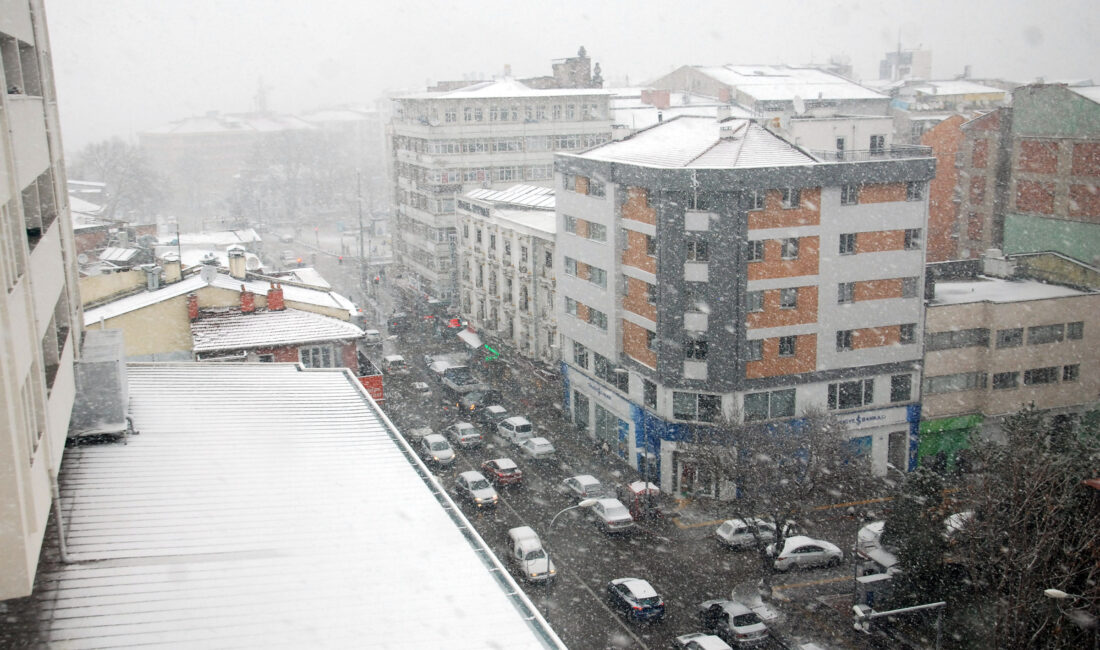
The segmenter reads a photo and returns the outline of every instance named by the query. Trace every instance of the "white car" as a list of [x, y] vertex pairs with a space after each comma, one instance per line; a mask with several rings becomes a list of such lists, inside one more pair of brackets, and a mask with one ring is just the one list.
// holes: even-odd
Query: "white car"
[[705, 629], [715, 633], [730, 644], [739, 647], [751, 647], [767, 644], [769, 635], [768, 628], [752, 610], [740, 602], [722, 599], [705, 601], [699, 605], [698, 612]]
[[519, 416], [512, 416], [501, 421], [497, 426], [498, 434], [506, 440], [516, 445], [520, 445], [525, 440], [534, 436], [533, 428], [531, 424], [525, 417]]
[[446, 430], [447, 436], [456, 444], [462, 447], [467, 448], [475, 447], [481, 444], [482, 440], [482, 436], [475, 425], [467, 422], [460, 421], [449, 426]]
[[775, 541], [775, 525], [759, 518], [750, 518], [746, 520], [738, 519], [731, 519], [724, 522], [716, 529], [714, 534], [721, 543], [732, 548], [748, 548], [754, 546], [759, 541], [770, 543]]
[[559, 491], [578, 500], [582, 500], [590, 498], [606, 498], [612, 496], [614, 491], [602, 483], [592, 475], [578, 475], [563, 480], [559, 485]]
[[556, 568], [542, 545], [537, 533], [528, 525], [509, 529], [508, 536], [512, 543], [512, 553], [508, 558], [514, 569], [523, 580], [530, 582], [543, 582], [551, 580], [556, 574]]
[[631, 529], [635, 523], [628, 509], [616, 498], [601, 498], [591, 507], [591, 511], [596, 516], [598, 525], [604, 532], [611, 533], [625, 532]]
[[499, 497], [496, 491], [489, 482], [481, 473], [474, 471], [461, 472], [456, 479], [456, 490], [459, 495], [469, 500], [479, 508], [490, 507], [495, 507], [499, 501]]
[[432, 434], [423, 437], [420, 443], [420, 453], [426, 462], [435, 464], [441, 467], [451, 466], [455, 460], [455, 454], [453, 449], [444, 437], [438, 434]]
[[379, 330], [371, 329], [364, 330], [363, 340], [364, 344], [371, 345], [379, 345], [383, 342], [381, 334]]
[[769, 556], [775, 557], [774, 564], [776, 570], [785, 571], [794, 568], [800, 568], [839, 565], [843, 559], [843, 552], [836, 546], [828, 541], [815, 539], [800, 535], [787, 538], [784, 542], [783, 548], [777, 552], [776, 544], [769, 545], [766, 550]]
[[542, 460], [551, 459], [554, 455], [556, 450], [550, 441], [543, 437], [533, 437], [525, 440], [519, 445], [521, 450], [526, 456], [532, 460]]
[[701, 633], [692, 633], [676, 637], [674, 641], [675, 647], [685, 650], [732, 650], [730, 646], [717, 635]]
[[406, 375], [410, 372], [403, 356], [399, 355], [388, 355], [382, 358], [381, 368], [385, 374], [397, 374]]
[[412, 383], [411, 387], [414, 394], [420, 396], [431, 396], [431, 389], [427, 383], [418, 381]]

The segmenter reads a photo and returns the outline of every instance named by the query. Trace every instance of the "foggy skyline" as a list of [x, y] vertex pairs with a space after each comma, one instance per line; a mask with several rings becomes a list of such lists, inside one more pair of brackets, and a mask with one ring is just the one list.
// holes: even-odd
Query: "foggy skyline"
[[607, 85], [644, 83], [685, 64], [825, 62], [833, 55], [849, 56], [857, 79], [876, 79], [882, 54], [897, 47], [932, 50], [934, 78], [955, 78], [969, 64], [974, 77], [999, 77], [1021, 82], [1086, 77], [1100, 82], [1100, 46], [1093, 38], [1100, 21], [1092, 3], [1081, 0], [1055, 0], [1051, 2], [880, 2], [774, 3], [700, 2], [684, 6], [644, 1], [628, 4], [570, 0], [537, 6], [472, 1], [448, 4], [414, 1], [375, 6], [348, 0], [246, 0], [230, 4], [206, 0], [160, 3], [132, 0], [47, 0], [46, 7], [66, 150], [71, 154], [90, 142], [118, 135], [133, 140], [140, 131], [209, 111], [238, 112], [253, 110], [261, 78], [268, 90], [268, 107], [277, 112], [292, 112], [341, 103], [370, 104], [388, 91], [419, 91], [434, 81], [501, 75], [507, 63], [516, 77], [549, 75], [551, 60], [574, 56], [582, 44], [594, 62], [600, 63]]

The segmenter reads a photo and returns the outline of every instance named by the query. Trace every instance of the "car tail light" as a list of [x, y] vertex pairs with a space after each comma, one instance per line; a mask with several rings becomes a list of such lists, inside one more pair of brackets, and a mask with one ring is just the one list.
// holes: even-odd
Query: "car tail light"
[[633, 605], [632, 608], [637, 611], [641, 611], [643, 609], [641, 606], [637, 605]]
[[788, 559], [785, 557], [780, 557], [775, 561], [784, 561]]

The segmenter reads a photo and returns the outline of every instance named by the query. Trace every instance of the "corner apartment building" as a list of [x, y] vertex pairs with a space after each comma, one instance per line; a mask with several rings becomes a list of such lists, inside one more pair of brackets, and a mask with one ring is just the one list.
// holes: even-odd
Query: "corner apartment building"
[[705, 474], [699, 459], [708, 450], [693, 443], [696, 433], [728, 416], [764, 426], [795, 419], [809, 406], [834, 411], [855, 443], [871, 455], [876, 472], [885, 473], [888, 461], [901, 469], [911, 465], [918, 424], [923, 301], [922, 296], [927, 185], [936, 164], [927, 150], [887, 149], [879, 159], [837, 161], [815, 157], [748, 120], [681, 117], [583, 153], [558, 155], [556, 168], [560, 184], [556, 202], [559, 234], [555, 256], [565, 407], [574, 424], [636, 468], [659, 476], [662, 489], [730, 497], [731, 489]]
[[923, 413], [918, 453], [921, 460], [943, 451], [945, 460], [952, 462], [957, 451], [968, 446], [973, 433], [996, 434], [1001, 417], [1029, 404], [1067, 414], [1097, 404], [1100, 383], [1100, 292], [1043, 282], [1025, 276], [1033, 274], [1026, 259], [984, 258], [985, 275], [934, 282], [934, 296], [926, 307]]
[[461, 314], [486, 338], [512, 352], [543, 363], [555, 363], [560, 359], [554, 310], [555, 280], [553, 268], [556, 217], [554, 211], [554, 189], [520, 184], [504, 190], [475, 189], [457, 198], [457, 220], [459, 233], [456, 239], [457, 266], [460, 271], [459, 289]]
[[60, 467], [75, 394], [74, 361], [79, 355], [82, 327], [76, 277], [76, 254], [65, 186], [65, 170], [43, 1], [7, 2], [0, 14], [0, 56], [3, 64], [0, 99], [0, 237], [0, 282], [5, 290], [0, 297], [0, 531], [0, 600], [24, 596], [31, 592], [50, 509], [51, 489]]
[[455, 300], [453, 237], [455, 233], [455, 194], [477, 188], [502, 189], [518, 182], [546, 186], [552, 185], [554, 152], [583, 150], [611, 140], [611, 124], [608, 108], [609, 91], [591, 88], [561, 88], [535, 89], [511, 78], [478, 83], [454, 90], [419, 93], [396, 98], [394, 116], [389, 128], [395, 209], [394, 251], [410, 289], [446, 300]]
[[1061, 84], [1035, 84], [1014, 89], [1012, 109], [1003, 108], [962, 125], [966, 136], [960, 152], [960, 233], [965, 233], [964, 252], [975, 259], [987, 248], [1001, 248], [1007, 254], [1054, 251], [1095, 266], [1100, 260], [1100, 197], [1094, 189], [1100, 180], [1100, 86], [1069, 86]]

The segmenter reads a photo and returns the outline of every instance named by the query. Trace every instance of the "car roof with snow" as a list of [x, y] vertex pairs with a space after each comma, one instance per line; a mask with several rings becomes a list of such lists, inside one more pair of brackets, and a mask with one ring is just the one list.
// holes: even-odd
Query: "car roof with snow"
[[491, 461], [491, 462], [495, 463], [498, 468], [503, 469], [513, 469], [518, 467], [516, 463], [509, 458], [498, 458]]
[[543, 437], [532, 437], [525, 441], [523, 444], [531, 446], [541, 446], [548, 445], [552, 446], [552, 444], [547, 438]]
[[591, 475], [584, 474], [570, 477], [582, 486], [587, 487], [595, 486], [600, 484], [600, 481], [598, 479]]
[[597, 505], [608, 512], [616, 512], [620, 510], [626, 514], [630, 513], [622, 502], [615, 498], [602, 498], [597, 500]]
[[623, 585], [627, 587], [634, 597], [640, 599], [657, 597], [658, 595], [655, 589], [646, 580], [635, 578], [621, 578], [612, 581], [613, 583]]
[[784, 543], [784, 550], [791, 549], [807, 545], [814, 545], [821, 546], [830, 550], [840, 550], [837, 546], [825, 540], [817, 539], [802, 535], [787, 537]]
[[480, 472], [469, 470], [470, 471], [465, 471], [459, 474], [460, 477], [464, 478], [467, 482], [471, 483], [478, 480], [484, 480], [484, 476]]
[[511, 416], [503, 420], [515, 426], [527, 424], [531, 424], [525, 417], [521, 416]]

